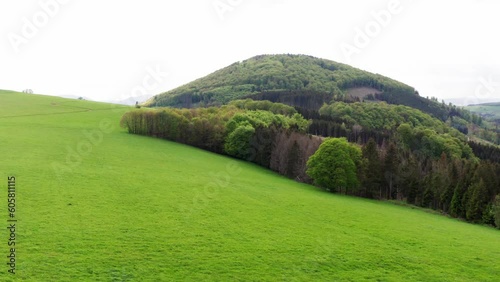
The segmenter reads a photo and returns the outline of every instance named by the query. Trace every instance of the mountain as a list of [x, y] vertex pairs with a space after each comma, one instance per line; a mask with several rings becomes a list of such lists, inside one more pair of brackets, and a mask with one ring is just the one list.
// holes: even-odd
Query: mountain
[[[465, 134], [469, 133], [479, 142], [483, 139], [496, 144], [500, 143], [500, 136], [486, 125], [483, 125], [480, 117], [460, 107], [442, 102], [435, 98], [428, 99], [420, 96], [414, 88], [405, 84], [381, 75], [368, 72], [343, 64], [328, 60], [305, 55], [260, 55], [231, 65], [177, 88], [150, 98], [143, 105], [149, 107], [170, 107], [187, 108], [213, 106], [225, 104], [237, 99], [248, 98], [255, 100], [266, 100], [285, 104], [295, 107], [306, 119], [321, 120], [318, 111], [324, 104], [336, 102], [385, 102], [390, 104], [407, 106], [419, 110], [436, 118]], [[313, 126], [326, 126], [316, 122]]]
[[328, 60], [305, 55], [288, 55], [261, 55], [233, 64], [197, 80], [172, 90], [156, 96], [146, 102], [144, 106], [153, 106], [192, 107], [223, 104], [235, 99], [273, 93], [283, 93], [282, 96], [298, 96], [312, 93], [315, 97], [321, 97], [319, 104], [329, 101], [333, 98], [337, 99], [350, 97], [350, 90], [362, 87], [363, 91], [356, 91], [355, 95], [363, 95], [397, 91], [403, 95], [409, 95], [414, 96], [415, 91], [412, 87], [380, 75], [371, 73], [343, 64]]
[[379, 74], [372, 73], [326, 59], [321, 59], [306, 55], [299, 55], [283, 54], [281, 55], [259, 55], [243, 61], [235, 63], [206, 76], [167, 92], [154, 96], [142, 105], [150, 107], [160, 107], [167, 106], [172, 107], [187, 108], [225, 104], [235, 99], [248, 98], [256, 100], [268, 100], [272, 102], [279, 102], [299, 108], [301, 113], [305, 111], [316, 111], [324, 104], [333, 101], [348, 101], [352, 102], [365, 100], [382, 101], [392, 104], [409, 106], [429, 114], [443, 121], [447, 121], [451, 115], [466, 119], [456, 108], [439, 102], [435, 99], [427, 99], [423, 97], [412, 87]]

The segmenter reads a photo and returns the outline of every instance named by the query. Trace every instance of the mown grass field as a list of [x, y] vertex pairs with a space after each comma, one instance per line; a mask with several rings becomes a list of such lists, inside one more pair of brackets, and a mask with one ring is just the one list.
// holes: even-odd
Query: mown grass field
[[[7, 176], [15, 174], [17, 189], [17, 275], [10, 275], [6, 263], [8, 230], [1, 227], [1, 258], [0, 281], [426, 281], [497, 281], [500, 276], [500, 232], [491, 228], [469, 224], [419, 210], [387, 203], [334, 195], [304, 184], [299, 184], [254, 165], [167, 141], [128, 134], [118, 126], [121, 115], [130, 108], [98, 103], [0, 91], [0, 171], [4, 192], [7, 185]], [[6, 191], [0, 200], [3, 204], [2, 221], [7, 226]]]

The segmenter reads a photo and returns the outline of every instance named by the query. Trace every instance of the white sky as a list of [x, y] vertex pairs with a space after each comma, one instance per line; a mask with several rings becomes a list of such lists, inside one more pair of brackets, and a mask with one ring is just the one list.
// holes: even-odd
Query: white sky
[[[293, 53], [306, 54], [352, 65], [359, 68], [391, 77], [415, 87], [422, 96], [435, 96], [440, 99], [462, 97], [458, 104], [500, 99], [500, 15], [500, 1], [492, 0], [374, 0], [308, 0], [174, 0], [30, 0], [16, 1], [0, 0], [0, 89], [21, 90], [31, 87], [36, 93], [83, 96], [96, 100], [114, 100], [142, 94], [155, 94], [169, 90], [231, 64], [261, 54]], [[358, 49], [348, 57], [341, 47], [349, 45]], [[358, 30], [367, 31], [371, 34], [364, 41]], [[155, 69], [162, 73], [154, 79], [150, 74]], [[216, 11], [214, 4], [231, 9]], [[376, 20], [374, 14], [391, 16]], [[50, 3], [47, 9], [40, 3]]]

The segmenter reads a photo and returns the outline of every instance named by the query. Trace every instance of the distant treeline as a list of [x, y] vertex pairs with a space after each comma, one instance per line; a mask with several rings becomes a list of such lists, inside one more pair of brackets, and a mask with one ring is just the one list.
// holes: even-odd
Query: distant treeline
[[[309, 133], [330, 137], [347, 137], [353, 144], [361, 149], [362, 157], [355, 161], [356, 179], [343, 193], [369, 198], [404, 200], [411, 204], [439, 210], [452, 216], [463, 218], [468, 221], [495, 225], [496, 211], [495, 196], [500, 194], [500, 167], [498, 163], [482, 160], [493, 149], [472, 143], [468, 144], [463, 134], [447, 125], [442, 121], [409, 107], [368, 103], [336, 103], [325, 105], [317, 113], [307, 112], [314, 120], [307, 120], [292, 107], [267, 101], [236, 100], [219, 108], [173, 109], [137, 110], [127, 113], [122, 117], [121, 124], [131, 133], [158, 137], [190, 145], [253, 162], [301, 182], [312, 183], [329, 183], [313, 177], [319, 177], [318, 171], [308, 170], [307, 164], [312, 155], [325, 154], [319, 150], [324, 138]], [[337, 183], [343, 183], [344, 168], [335, 167], [333, 158], [330, 166]], [[342, 191], [342, 186], [337, 190], [330, 187], [328, 191]], [[329, 157], [316, 157], [317, 161], [324, 158], [329, 161]], [[337, 147], [335, 152], [342, 152]], [[343, 142], [332, 142], [339, 145]]]
[[[480, 116], [460, 107], [451, 104], [439, 103], [436, 98], [427, 99], [419, 96], [418, 93], [414, 93], [405, 88], [397, 88], [396, 90], [388, 89], [379, 94], [369, 95], [363, 99], [356, 97], [351, 97], [344, 95], [338, 95], [309, 91], [270, 91], [246, 96], [255, 100], [267, 100], [273, 102], [286, 104], [294, 107], [306, 118], [316, 120], [321, 120], [318, 110], [325, 104], [331, 104], [339, 102], [352, 103], [378, 101], [382, 101], [394, 105], [407, 106], [427, 114], [443, 122], [464, 134], [469, 134], [469, 125], [474, 125], [474, 129], [472, 133], [481, 138], [496, 144], [500, 144], [500, 130], [486, 129], [483, 125], [483, 120]], [[377, 84], [358, 84], [353, 87], [377, 87]], [[379, 90], [384, 88], [373, 88]]]

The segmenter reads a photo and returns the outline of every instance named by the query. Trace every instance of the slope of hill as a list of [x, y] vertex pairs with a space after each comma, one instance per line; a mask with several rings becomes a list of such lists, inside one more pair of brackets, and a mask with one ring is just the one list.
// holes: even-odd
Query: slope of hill
[[[500, 234], [494, 229], [473, 225], [422, 211], [385, 203], [330, 194], [310, 186], [297, 183], [253, 165], [167, 141], [128, 134], [118, 126], [119, 118], [131, 108], [107, 104], [1, 91], [0, 96], [0, 170], [6, 186], [7, 176], [16, 176], [17, 217], [16, 274], [11, 276], [4, 262], [0, 280], [45, 281], [165, 281], [196, 280], [200, 281], [245, 280], [274, 281], [278, 280], [351, 281], [385, 280], [442, 281], [458, 279], [465, 281], [495, 281], [500, 274]], [[8, 230], [2, 227], [1, 238], [9, 238]], [[4, 256], [8, 255], [9, 250], [6, 242], [1, 249]]]

